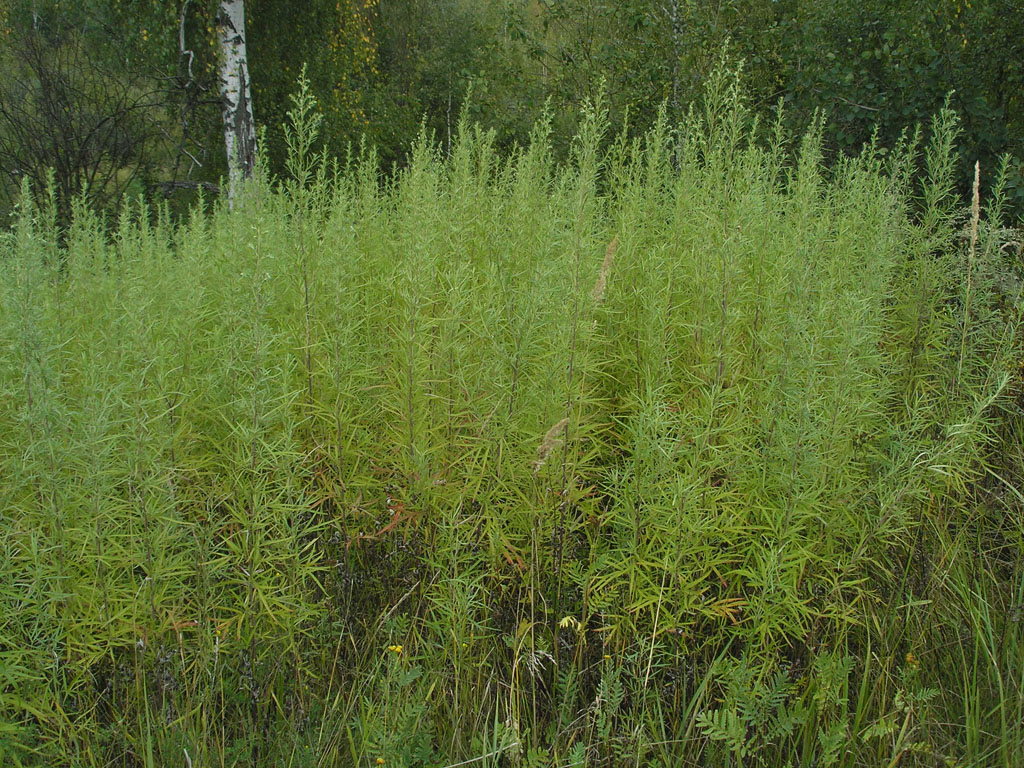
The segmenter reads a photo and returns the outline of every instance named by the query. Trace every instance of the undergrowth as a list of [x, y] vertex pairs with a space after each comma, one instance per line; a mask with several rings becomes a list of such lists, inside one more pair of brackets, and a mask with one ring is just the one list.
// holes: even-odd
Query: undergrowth
[[291, 179], [275, 182], [259, 170], [234, 207], [200, 203], [185, 222], [139, 201], [108, 223], [80, 204], [67, 232], [56, 231], [52, 191], [26, 189], [0, 246], [0, 763], [30, 766], [683, 766], [1018, 766], [1024, 764], [1024, 606], [1019, 233], [1003, 227], [1001, 169], [992, 199], [966, 207], [954, 195], [956, 116], [943, 110], [927, 133], [826, 166], [818, 122], [799, 138], [751, 122], [733, 73], [723, 69], [682, 126], [660, 121], [641, 138], [607, 136], [604, 104], [589, 105], [569, 163], [553, 164], [544, 121], [528, 146], [502, 158], [491, 135], [463, 121], [450, 157], [424, 135], [403, 172], [384, 178], [369, 147], [336, 161], [311, 152], [319, 122], [307, 90], [297, 96], [287, 139]]

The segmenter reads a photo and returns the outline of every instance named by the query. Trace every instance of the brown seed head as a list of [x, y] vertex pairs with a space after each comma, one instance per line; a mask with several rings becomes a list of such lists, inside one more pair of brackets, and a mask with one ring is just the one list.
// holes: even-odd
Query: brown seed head
[[607, 247], [605, 257], [593, 289], [592, 294], [595, 303], [599, 303], [603, 299], [608, 279], [614, 259], [618, 244], [617, 234]]
[[544, 437], [541, 444], [538, 448], [537, 454], [537, 458], [533, 463], [535, 475], [539, 471], [555, 449], [562, 445], [563, 441], [560, 435], [569, 423], [569, 418], [564, 418], [550, 428]]

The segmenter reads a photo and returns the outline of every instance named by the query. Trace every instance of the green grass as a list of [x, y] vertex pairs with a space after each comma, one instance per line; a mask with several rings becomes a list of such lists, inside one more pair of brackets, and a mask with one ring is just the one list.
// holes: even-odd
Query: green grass
[[57, 233], [50, 200], [27, 189], [0, 252], [0, 761], [11, 765], [124, 766], [683, 766], [1018, 766], [1024, 763], [1024, 531], [1020, 235], [1000, 222], [1000, 190], [974, 220], [952, 191], [956, 117], [940, 113], [928, 137], [825, 166], [819, 124], [799, 138], [751, 125], [734, 77], [723, 71], [683, 126], [658, 123], [643, 138], [606, 137], [602, 105], [589, 106], [569, 163], [553, 165], [543, 122], [529, 147], [500, 158], [490, 135], [464, 123], [450, 158], [423, 137], [404, 172], [383, 179], [370, 149], [335, 164], [311, 153], [316, 108], [301, 92], [292, 115], [290, 181], [253, 180], [234, 210], [203, 204], [183, 223], [139, 202], [108, 225], [80, 205], [69, 231]]

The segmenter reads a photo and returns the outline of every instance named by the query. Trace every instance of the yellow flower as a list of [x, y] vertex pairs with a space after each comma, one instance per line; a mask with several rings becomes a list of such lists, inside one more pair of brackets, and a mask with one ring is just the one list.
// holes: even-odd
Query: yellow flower
[[906, 663], [913, 669], [917, 669], [920, 664], [912, 652], [908, 652], [906, 655]]
[[385, 759], [381, 757], [377, 757], [375, 761], [377, 765], [384, 765], [385, 763]]
[[602, 657], [606, 660], [610, 660], [612, 658], [611, 654], [607, 654], [607, 653]]
[[403, 645], [389, 645], [388, 650], [396, 654], [401, 654], [403, 651]]

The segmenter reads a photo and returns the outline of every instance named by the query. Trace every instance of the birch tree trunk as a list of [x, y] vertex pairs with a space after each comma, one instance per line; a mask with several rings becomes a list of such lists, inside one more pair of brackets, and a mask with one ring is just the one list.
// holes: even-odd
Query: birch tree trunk
[[679, 96], [680, 88], [680, 62], [682, 54], [682, 21], [680, 11], [680, 0], [669, 0], [662, 8], [668, 19], [672, 30], [672, 102], [673, 118], [678, 121], [681, 117]]
[[240, 182], [252, 174], [255, 156], [255, 133], [247, 59], [245, 31], [244, 0], [220, 0], [217, 16], [217, 25], [220, 53], [219, 80], [229, 177], [228, 198], [229, 208], [233, 206]]

